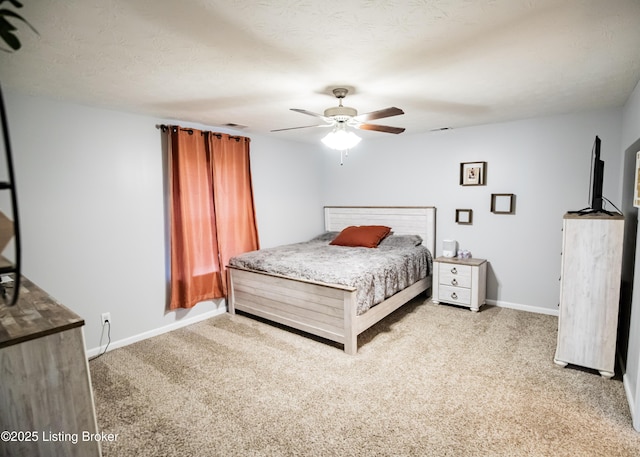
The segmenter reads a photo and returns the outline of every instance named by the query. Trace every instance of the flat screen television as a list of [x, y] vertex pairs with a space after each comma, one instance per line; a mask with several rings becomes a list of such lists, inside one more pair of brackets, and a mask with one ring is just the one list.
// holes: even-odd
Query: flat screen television
[[604, 161], [600, 159], [600, 152], [601, 142], [600, 138], [596, 135], [592, 150], [592, 159], [590, 181], [590, 209], [594, 212], [601, 212], [603, 209], [603, 190], [604, 168]]
[[589, 188], [589, 207], [583, 209], [578, 211], [570, 211], [568, 213], [584, 215], [594, 213], [600, 213], [613, 214], [603, 208], [604, 197], [603, 196], [604, 162], [600, 157], [601, 147], [601, 140], [597, 135], [592, 147], [591, 156], [591, 166]]

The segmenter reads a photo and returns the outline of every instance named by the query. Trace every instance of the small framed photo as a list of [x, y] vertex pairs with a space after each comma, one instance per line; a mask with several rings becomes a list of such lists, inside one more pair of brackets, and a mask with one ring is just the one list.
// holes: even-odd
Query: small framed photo
[[472, 225], [473, 210], [471, 209], [456, 209], [456, 223], [464, 225]]
[[460, 185], [467, 186], [474, 186], [485, 185], [486, 181], [486, 162], [467, 162], [460, 164]]
[[491, 211], [495, 214], [515, 214], [515, 194], [491, 194]]
[[636, 154], [636, 165], [635, 180], [634, 193], [633, 206], [640, 208], [640, 150]]

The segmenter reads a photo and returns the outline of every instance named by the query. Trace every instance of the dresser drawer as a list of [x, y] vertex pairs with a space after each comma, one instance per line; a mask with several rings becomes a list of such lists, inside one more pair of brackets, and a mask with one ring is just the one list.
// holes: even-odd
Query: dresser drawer
[[471, 303], [471, 290], [468, 288], [464, 288], [449, 286], [444, 284], [440, 284], [438, 292], [438, 300], [449, 303], [465, 305], [469, 306]]
[[439, 284], [455, 286], [467, 288], [471, 288], [471, 281], [472, 273], [471, 266], [465, 265], [458, 265], [446, 263], [439, 263]]

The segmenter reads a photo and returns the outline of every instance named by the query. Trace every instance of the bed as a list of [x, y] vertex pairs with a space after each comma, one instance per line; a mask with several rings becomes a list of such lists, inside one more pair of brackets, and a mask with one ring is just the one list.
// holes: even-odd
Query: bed
[[[228, 310], [231, 314], [240, 311], [291, 327], [344, 345], [344, 352], [354, 356], [357, 352], [357, 341], [358, 335], [415, 297], [431, 288], [431, 268], [426, 275], [381, 301], [372, 303], [368, 306], [362, 304], [362, 286], [338, 284], [315, 279], [292, 277], [286, 274], [263, 271], [248, 267], [237, 259], [232, 259], [228, 268]], [[350, 226], [375, 225], [391, 227], [395, 239], [418, 235], [422, 240], [422, 244], [429, 253], [429, 264], [435, 248], [435, 223], [436, 209], [432, 207], [366, 207], [326, 206], [324, 210], [326, 236]]]

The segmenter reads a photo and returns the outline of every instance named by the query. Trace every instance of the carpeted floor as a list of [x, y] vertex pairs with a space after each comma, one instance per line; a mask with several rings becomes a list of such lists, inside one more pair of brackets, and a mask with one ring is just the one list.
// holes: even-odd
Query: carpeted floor
[[556, 317], [487, 306], [477, 314], [461, 308], [435, 304], [418, 298], [360, 336], [358, 356], [345, 356], [340, 347], [241, 315], [227, 314], [107, 353], [90, 364], [100, 430], [118, 434], [117, 441], [103, 443], [103, 456], [484, 456], [640, 456], [640, 434], [633, 430], [621, 379], [604, 380], [595, 372], [568, 367], [563, 369], [553, 364], [557, 329]]

